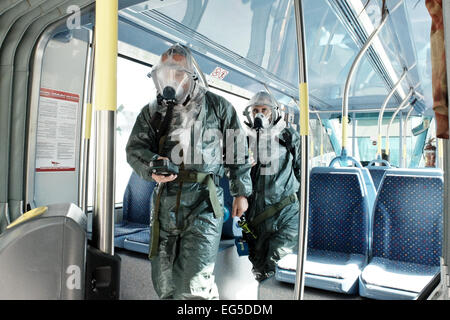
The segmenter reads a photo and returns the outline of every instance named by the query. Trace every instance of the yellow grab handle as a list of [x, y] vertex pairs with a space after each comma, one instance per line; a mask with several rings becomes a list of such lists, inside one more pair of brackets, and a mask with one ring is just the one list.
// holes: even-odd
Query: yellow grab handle
[[303, 136], [308, 136], [309, 134], [309, 111], [308, 90], [308, 86], [306, 82], [299, 84], [300, 102], [300, 135]]
[[42, 206], [28, 211], [18, 218], [13, 222], [7, 226], [7, 229], [9, 229], [22, 223], [40, 215], [41, 215], [48, 210], [48, 207], [44, 206]]
[[89, 139], [91, 138], [92, 114], [92, 105], [91, 103], [87, 103], [86, 107], [86, 111], [85, 130], [85, 139]]

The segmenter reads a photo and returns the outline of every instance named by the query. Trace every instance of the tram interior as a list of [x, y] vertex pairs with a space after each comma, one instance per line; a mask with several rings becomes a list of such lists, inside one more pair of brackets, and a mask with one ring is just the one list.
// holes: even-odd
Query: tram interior
[[[347, 151], [352, 161], [339, 159], [342, 149], [342, 105], [344, 85], [355, 57], [382, 18], [383, 0], [320, 1], [302, 1], [305, 27], [310, 115], [310, 177], [308, 231], [304, 299], [417, 299], [430, 291], [439, 279], [443, 227], [442, 216], [443, 164], [442, 143], [435, 139], [436, 157], [434, 168], [427, 167], [424, 148], [435, 136], [430, 45], [431, 18], [424, 1], [408, 0], [385, 1], [389, 14], [385, 25], [361, 60], [350, 86], [348, 109], [349, 114]], [[161, 1], [119, 0], [115, 195], [115, 250], [122, 257], [120, 299], [157, 299], [151, 280], [151, 266], [148, 258], [150, 197], [155, 184], [139, 178], [126, 161], [125, 147], [138, 113], [150, 101], [156, 98], [153, 80], [147, 76], [167, 47], [177, 42], [190, 48], [212, 91], [224, 97], [233, 104], [243, 124], [243, 111], [252, 94], [268, 88], [282, 107], [284, 118], [297, 129], [299, 125], [298, 60], [294, 0], [238, 0], [228, 1], [206, 0], [169, 0]], [[14, 187], [24, 191], [19, 200], [9, 201], [9, 219], [14, 220], [28, 210], [55, 203], [73, 203], [86, 208], [88, 236], [92, 230], [92, 212], [94, 203], [96, 130], [93, 118], [89, 154], [85, 154], [86, 107], [91, 73], [95, 6], [91, 1], [79, 1], [82, 9], [70, 23], [60, 19], [45, 33], [46, 39], [30, 60], [30, 72], [26, 141], [21, 158], [23, 182]], [[224, 224], [215, 275], [221, 299], [293, 299], [297, 257], [293, 255], [280, 262], [276, 276], [260, 284], [254, 280], [247, 257], [238, 255], [234, 239], [242, 235], [233, 218], [229, 217]], [[66, 123], [66, 140], [52, 137], [52, 126], [45, 108], [54, 103], [56, 94], [66, 94], [65, 118], [57, 119]], [[377, 131], [381, 106], [406, 67], [406, 76], [388, 102], [381, 123], [381, 140]], [[56, 143], [65, 144], [66, 150], [58, 150], [62, 164], [48, 162], [46, 148]], [[386, 150], [386, 131], [392, 118], [387, 164], [377, 160], [377, 149]], [[413, 94], [403, 109], [392, 117], [411, 89]], [[225, 197], [226, 211], [231, 212], [232, 197], [228, 193]], [[388, 207], [382, 203], [396, 199], [403, 205]], [[83, 184], [81, 177], [87, 167], [90, 172]], [[346, 215], [330, 217], [333, 212], [345, 211]], [[328, 207], [322, 201], [328, 197], [334, 203]], [[348, 196], [347, 186], [358, 190]], [[220, 183], [227, 190], [227, 181]]]

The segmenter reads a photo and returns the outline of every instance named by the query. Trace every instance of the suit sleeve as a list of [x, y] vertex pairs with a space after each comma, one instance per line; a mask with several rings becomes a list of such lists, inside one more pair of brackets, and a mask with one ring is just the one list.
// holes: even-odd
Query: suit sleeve
[[145, 106], [138, 116], [135, 123], [126, 146], [127, 161], [136, 173], [142, 178], [149, 181], [154, 181], [151, 177], [151, 173], [149, 167], [149, 162], [156, 159], [160, 156], [151, 150], [155, 150], [156, 141], [156, 136], [155, 131], [151, 124], [150, 114], [148, 106]]
[[224, 104], [221, 109], [223, 112], [223, 125], [225, 144], [225, 171], [230, 181], [230, 193], [233, 197], [242, 196], [249, 197], [252, 193], [252, 183], [250, 175], [251, 167], [249, 159], [249, 153], [246, 135], [241, 125], [235, 109], [228, 101], [224, 100], [222, 103]]

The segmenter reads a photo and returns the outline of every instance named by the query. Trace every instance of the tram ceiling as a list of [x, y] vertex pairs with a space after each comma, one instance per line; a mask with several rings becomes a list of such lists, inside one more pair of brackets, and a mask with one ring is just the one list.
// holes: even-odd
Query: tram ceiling
[[[147, 1], [121, 9], [120, 16], [122, 21], [138, 25], [148, 32], [163, 36], [170, 42], [189, 43], [194, 52], [222, 64], [232, 70], [265, 83], [281, 93], [298, 98], [298, 80], [294, 13], [292, 0], [239, 0], [233, 1], [193, 0], [181, 1], [171, 0], [161, 7], [154, 1]], [[350, 93], [350, 110], [380, 108], [386, 96], [402, 73], [404, 67], [409, 68], [407, 79], [387, 107], [395, 107], [407, 93], [410, 86], [417, 87], [417, 91], [425, 96], [427, 106], [431, 107], [431, 85], [425, 77], [428, 73], [425, 59], [429, 53], [429, 42], [423, 32], [419, 32], [418, 41], [414, 39], [419, 29], [429, 33], [429, 17], [424, 5], [398, 0], [387, 2], [390, 13], [386, 27], [364, 58], [356, 74]], [[336, 110], [340, 108], [344, 82], [352, 62], [374, 25], [379, 22], [381, 1], [371, 0], [366, 6], [366, 1], [356, 0], [346, 1], [324, 0], [320, 1], [304, 1], [308, 62], [310, 102], [319, 110]], [[230, 75], [227, 81], [235, 80], [234, 84], [251, 90], [249, 83], [240, 83], [242, 76], [232, 80]], [[207, 74], [211, 71], [208, 66], [204, 70]]]
[[[256, 91], [255, 83], [264, 83], [273, 88], [276, 95], [298, 97], [298, 82], [296, 44], [293, 7], [293, 0], [238, 0], [225, 2], [210, 0], [165, 1], [119, 0], [120, 18], [120, 28], [129, 25], [139, 26], [141, 33], [145, 34], [144, 39], [135, 33], [122, 32], [123, 41], [139, 46], [153, 46], [144, 48], [158, 54], [170, 43], [176, 41], [190, 45], [199, 61], [201, 69], [209, 75], [218, 64], [231, 70], [226, 81], [250, 91]], [[378, 109], [405, 67], [409, 68], [407, 80], [386, 107], [394, 109], [411, 86], [425, 98], [425, 105], [430, 109], [432, 104], [431, 82], [429, 58], [430, 47], [429, 42], [430, 18], [424, 4], [420, 2], [396, 0], [387, 2], [391, 16], [388, 20], [386, 28], [380, 33], [379, 38], [362, 60], [350, 90], [349, 105], [350, 112], [362, 109]], [[324, 0], [304, 2], [310, 102], [311, 106], [320, 111], [340, 110], [344, 82], [352, 62], [373, 26], [379, 22], [381, 0], [370, 0], [363, 10], [366, 1], [356, 0], [347, 1]], [[149, 40], [159, 38], [159, 41], [144, 41]]]
[[[177, 41], [191, 46], [203, 71], [208, 75], [219, 65], [230, 71], [225, 81], [252, 92], [260, 90], [263, 83], [271, 87], [278, 99], [286, 96], [298, 99], [298, 79], [294, 13], [292, 0], [235, 0], [226, 2], [211, 0], [169, 0], [165, 1], [119, 0], [119, 36], [124, 41], [159, 55], [169, 43]], [[379, 36], [379, 40], [364, 57], [356, 73], [349, 95], [349, 111], [354, 111], [380, 108], [385, 98], [405, 66], [409, 68], [407, 78], [386, 107], [394, 109], [412, 86], [425, 98], [425, 106], [432, 108], [431, 78], [429, 33], [431, 20], [423, 2], [395, 0], [388, 2], [390, 13], [386, 26]], [[350, 0], [345, 2], [333, 0], [304, 1], [310, 104], [317, 111], [332, 111], [341, 109], [343, 86], [352, 62], [373, 26], [379, 23], [381, 0], [370, 0], [367, 5], [365, 0]], [[129, 32], [130, 26], [139, 27], [139, 32]]]

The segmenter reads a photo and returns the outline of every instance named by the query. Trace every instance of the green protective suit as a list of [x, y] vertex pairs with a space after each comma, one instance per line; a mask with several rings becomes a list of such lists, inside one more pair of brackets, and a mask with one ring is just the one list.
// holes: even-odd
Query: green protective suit
[[[257, 238], [255, 240], [251, 235], [246, 235], [249, 247], [249, 258], [253, 265], [253, 272], [257, 280], [261, 281], [274, 274], [277, 261], [284, 256], [297, 250], [298, 242], [299, 203], [296, 197], [299, 187], [301, 162], [300, 157], [300, 135], [291, 127], [286, 127], [285, 121], [281, 120], [271, 129], [261, 130], [259, 148], [256, 152], [262, 156], [260, 167], [256, 165], [252, 168], [253, 190], [249, 211], [246, 215], [250, 227]], [[252, 150], [256, 150], [256, 132], [252, 129], [249, 133], [249, 142]], [[281, 202], [285, 204], [280, 210], [276, 209], [265, 219], [261, 217], [271, 207]], [[260, 222], [255, 226], [254, 224], [258, 217]], [[264, 158], [264, 152], [269, 155]], [[290, 195], [290, 199], [285, 199]]]
[[[160, 184], [154, 189], [151, 217], [152, 235], [155, 234], [155, 216], [159, 223], [159, 236], [156, 256], [150, 258], [152, 266], [152, 279], [155, 290], [161, 299], [218, 299], [218, 293], [213, 274], [214, 267], [222, 231], [223, 217], [216, 217], [210, 200], [211, 196], [208, 186], [204, 183], [180, 181], [177, 177], [174, 181]], [[251, 195], [252, 187], [246, 138], [234, 108], [227, 100], [206, 90], [194, 94], [194, 99], [186, 106], [176, 105], [168, 136], [163, 145], [163, 154], [176, 164], [182, 162], [181, 169], [203, 173], [212, 173], [215, 178], [217, 194], [223, 214], [223, 191], [218, 184], [218, 178], [226, 174], [230, 181], [230, 192], [233, 197]], [[155, 102], [144, 107], [138, 116], [126, 148], [128, 162], [142, 178], [152, 181], [149, 162], [158, 158], [158, 142], [155, 138], [157, 113], [161, 113], [163, 119], [167, 109]], [[235, 140], [226, 139], [227, 129], [233, 129]], [[222, 161], [222, 154], [227, 155], [227, 160]], [[219, 136], [223, 134], [223, 145]], [[157, 209], [158, 193], [160, 201]]]

